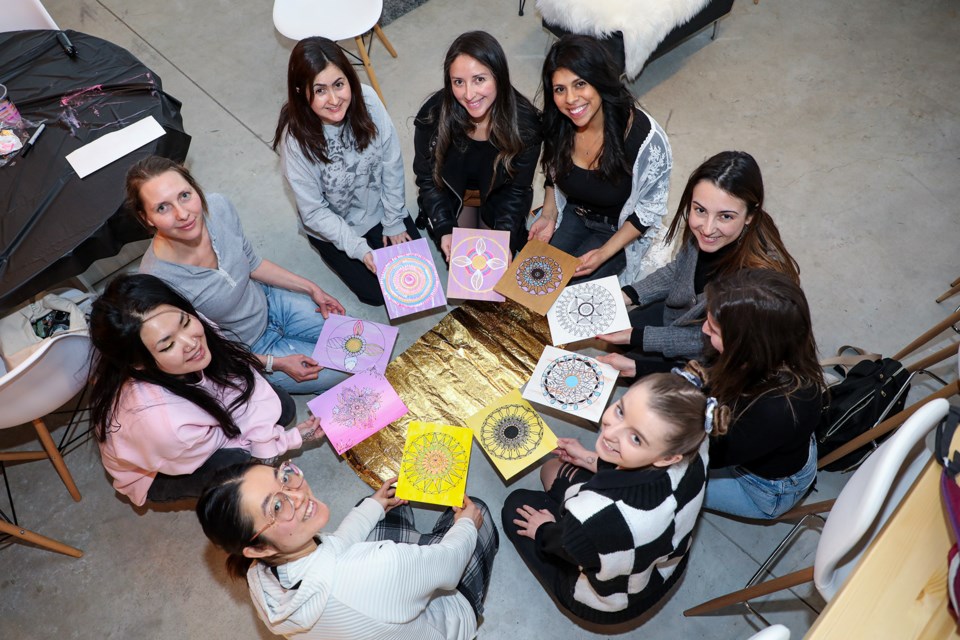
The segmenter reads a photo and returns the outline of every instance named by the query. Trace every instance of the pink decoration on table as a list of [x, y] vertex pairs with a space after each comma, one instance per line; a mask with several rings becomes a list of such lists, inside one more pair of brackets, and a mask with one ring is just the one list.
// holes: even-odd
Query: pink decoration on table
[[425, 239], [421, 238], [373, 251], [373, 256], [388, 315], [392, 319], [446, 305], [446, 301], [432, 255]]
[[509, 247], [510, 233], [506, 231], [472, 229], [455, 227], [452, 234], [451, 253], [447, 287], [448, 298], [483, 300], [502, 302], [506, 298], [492, 290], [494, 286], [506, 272], [511, 260], [511, 255]]
[[383, 374], [390, 359], [398, 333], [397, 328], [367, 320], [362, 320], [346, 316], [330, 315], [324, 324], [312, 357], [322, 366], [350, 373], [371, 369]]
[[307, 403], [310, 410], [320, 421], [320, 426], [339, 455], [406, 414], [408, 409], [385, 377], [373, 371], [365, 371], [349, 378]]

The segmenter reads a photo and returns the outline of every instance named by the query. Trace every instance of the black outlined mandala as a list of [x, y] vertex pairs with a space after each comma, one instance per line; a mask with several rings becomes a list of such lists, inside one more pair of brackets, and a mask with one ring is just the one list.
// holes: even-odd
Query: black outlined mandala
[[543, 439], [546, 427], [539, 415], [529, 407], [517, 404], [510, 404], [497, 408], [486, 417], [481, 427], [481, 444], [490, 455], [503, 460], [515, 460], [523, 458], [535, 451]]
[[468, 470], [469, 454], [453, 436], [438, 432], [431, 432], [419, 436], [409, 444], [403, 458], [403, 472], [406, 479], [412, 486], [426, 494], [439, 494], [450, 490], [464, 479]]
[[523, 261], [517, 269], [516, 276], [518, 287], [523, 291], [532, 295], [546, 295], [552, 293], [560, 286], [563, 276], [562, 269], [559, 263], [551, 258], [544, 256], [534, 256]]
[[573, 335], [581, 337], [593, 336], [604, 333], [615, 319], [617, 309], [615, 300], [610, 292], [603, 287], [595, 284], [587, 283], [573, 287], [568, 287], [561, 293], [554, 306], [557, 319], [563, 329]]
[[565, 410], [576, 410], [590, 405], [602, 395], [604, 383], [602, 372], [595, 362], [580, 355], [567, 355], [556, 359], [545, 368], [540, 383], [542, 392], [552, 405], [556, 405]]

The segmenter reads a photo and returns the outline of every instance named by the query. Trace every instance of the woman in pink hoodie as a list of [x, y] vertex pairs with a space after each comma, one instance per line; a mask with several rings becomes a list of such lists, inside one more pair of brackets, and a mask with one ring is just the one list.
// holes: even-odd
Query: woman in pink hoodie
[[156, 277], [140, 274], [117, 277], [94, 304], [90, 317], [92, 342], [95, 347], [91, 409], [93, 424], [105, 469], [113, 476], [115, 489], [137, 505], [199, 496], [210, 477], [221, 467], [251, 458], [272, 459], [300, 446], [306, 440], [322, 437], [317, 420], [312, 417], [287, 431], [281, 424], [281, 399], [261, 374], [262, 366], [244, 345], [225, 339], [211, 323], [197, 313], [189, 302]]

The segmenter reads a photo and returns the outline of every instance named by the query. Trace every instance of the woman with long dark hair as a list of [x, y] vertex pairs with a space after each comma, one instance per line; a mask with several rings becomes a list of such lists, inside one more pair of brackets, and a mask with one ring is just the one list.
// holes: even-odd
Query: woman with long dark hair
[[295, 196], [301, 227], [324, 261], [365, 304], [384, 305], [376, 274], [371, 250], [419, 238], [419, 234], [405, 206], [403, 161], [397, 133], [384, 106], [372, 88], [361, 84], [354, 68], [336, 43], [321, 37], [309, 37], [297, 43], [290, 55], [287, 81], [288, 99], [281, 109], [272, 148], [279, 149], [284, 174]]
[[100, 447], [103, 465], [114, 479], [114, 487], [136, 504], [199, 496], [204, 486], [219, 468], [252, 457], [270, 459], [300, 447], [304, 440], [323, 436], [316, 418], [310, 418], [287, 431], [281, 426], [282, 400], [262, 376], [262, 364], [243, 344], [227, 340], [181, 296], [159, 279], [143, 273], [116, 277], [93, 305], [90, 318], [91, 339], [95, 348], [91, 405], [93, 429]]
[[624, 85], [608, 52], [597, 40], [589, 36], [565, 35], [551, 47], [544, 62], [542, 73], [544, 146], [542, 164], [546, 179], [543, 209], [529, 231], [529, 237], [539, 239], [581, 259], [574, 282], [617, 274], [624, 283], [638, 279], [642, 260], [666, 212], [672, 157], [665, 131], [645, 112], [636, 106], [636, 101]]
[[418, 188], [419, 224], [427, 226], [446, 260], [450, 259], [452, 231], [454, 227], [485, 228], [510, 231], [512, 251], [518, 251], [526, 241], [525, 220], [533, 198], [532, 182], [540, 152], [539, 114], [531, 102], [512, 86], [506, 57], [498, 41], [485, 31], [471, 31], [458, 36], [448, 49], [443, 65], [444, 87], [429, 97], [416, 117], [414, 170]]

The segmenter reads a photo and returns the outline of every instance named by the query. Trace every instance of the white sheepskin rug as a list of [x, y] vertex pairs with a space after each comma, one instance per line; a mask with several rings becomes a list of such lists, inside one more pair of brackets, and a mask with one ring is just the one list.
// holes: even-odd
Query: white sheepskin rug
[[687, 22], [708, 4], [710, 0], [536, 0], [536, 6], [545, 21], [574, 33], [583, 34], [603, 38], [616, 31], [622, 32], [625, 46], [626, 75], [631, 80], [640, 74], [647, 59], [671, 30]]

